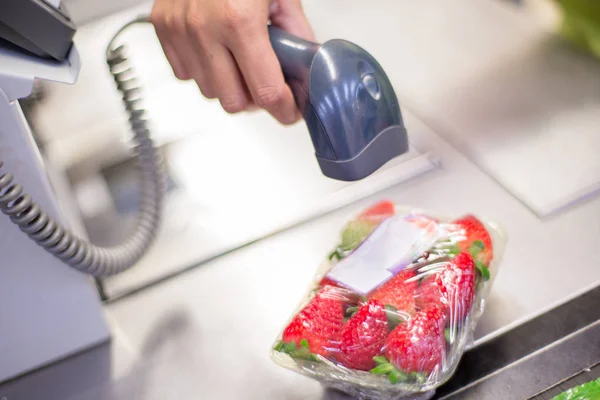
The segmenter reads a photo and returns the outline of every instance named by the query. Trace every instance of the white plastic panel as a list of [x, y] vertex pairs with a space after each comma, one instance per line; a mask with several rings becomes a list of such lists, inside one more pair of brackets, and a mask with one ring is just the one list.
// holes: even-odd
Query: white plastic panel
[[[8, 48], [0, 44], [0, 86], [9, 100], [19, 99], [29, 95], [34, 78], [63, 83], [72, 84], [77, 80], [81, 68], [79, 54], [77, 48], [73, 46], [66, 60], [60, 62], [49, 59], [42, 59], [34, 55], [17, 50], [13, 48]], [[21, 81], [29, 84], [24, 86], [22, 83], [15, 87], [14, 81]]]
[[[90, 278], [71, 269], [36, 245], [4, 215], [0, 214], [0, 382], [66, 357], [109, 339], [109, 334], [98, 295]], [[15, 177], [43, 208], [60, 222], [68, 226], [68, 222], [63, 217], [47, 179], [42, 161], [17, 102], [10, 103], [0, 89], [0, 159], [6, 164], [0, 170], [0, 175], [10, 171]]]

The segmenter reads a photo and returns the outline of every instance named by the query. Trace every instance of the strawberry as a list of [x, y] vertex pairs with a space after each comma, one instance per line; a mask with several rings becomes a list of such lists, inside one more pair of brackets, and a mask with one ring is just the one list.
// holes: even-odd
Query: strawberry
[[383, 200], [367, 209], [360, 214], [358, 218], [360, 220], [365, 220], [373, 222], [377, 224], [389, 217], [394, 215], [395, 211], [395, 207], [393, 203], [387, 200]]
[[342, 328], [344, 317], [344, 305], [347, 298], [344, 290], [330, 286], [326, 286], [318, 292], [312, 299], [295, 317], [285, 329], [282, 336], [282, 347], [288, 349], [288, 353], [292, 353], [295, 348], [306, 347], [311, 353], [327, 357], [336, 350], [340, 332]]
[[388, 323], [385, 309], [382, 303], [376, 300], [370, 300], [359, 308], [357, 312], [348, 320], [341, 331], [340, 340], [340, 352], [337, 358], [338, 362], [349, 368], [367, 371], [375, 366], [374, 357], [380, 354], [388, 333]]
[[347, 223], [341, 235], [341, 239], [340, 250], [347, 251], [353, 250], [361, 244], [384, 219], [394, 215], [394, 204], [388, 201], [382, 201], [364, 211], [354, 220]]
[[337, 282], [327, 276], [326, 276], [322, 278], [318, 285], [321, 288], [326, 286], [339, 287], [341, 288], [342, 286]]
[[441, 365], [444, 358], [446, 342], [444, 336], [445, 317], [442, 310], [437, 307], [431, 307], [420, 311], [409, 321], [396, 327], [389, 335], [384, 346], [384, 352], [387, 359], [391, 364], [403, 373], [422, 372], [429, 374]]
[[480, 262], [486, 267], [488, 267], [493, 257], [493, 252], [492, 241], [489, 233], [481, 221], [472, 215], [467, 215], [452, 222], [458, 227], [459, 232], [467, 238], [458, 243], [458, 246], [461, 251], [467, 251], [471, 252], [476, 261]]
[[440, 308], [451, 321], [462, 321], [466, 316], [472, 306], [475, 294], [475, 266], [473, 258], [468, 252], [461, 252], [443, 267], [439, 272], [424, 279], [418, 289], [416, 296], [417, 305], [423, 308], [434, 305]]
[[341, 241], [339, 246], [339, 250], [343, 251], [350, 251], [356, 249], [373, 231], [377, 226], [377, 224], [371, 221], [363, 220], [355, 220], [347, 223], [341, 234]]
[[396, 310], [405, 312], [411, 314], [413, 314], [415, 310], [415, 302], [414, 298], [415, 292], [418, 286], [418, 281], [405, 282], [407, 280], [416, 276], [414, 269], [405, 269], [374, 290], [368, 296], [369, 299], [377, 300], [384, 304], [393, 306]]
[[329, 257], [330, 261], [336, 258], [339, 260], [345, 258], [348, 254], [359, 246], [373, 231], [383, 220], [394, 215], [395, 209], [394, 204], [388, 201], [381, 201], [359, 214], [357, 218], [347, 223], [341, 234], [341, 241], [338, 247], [330, 253]]

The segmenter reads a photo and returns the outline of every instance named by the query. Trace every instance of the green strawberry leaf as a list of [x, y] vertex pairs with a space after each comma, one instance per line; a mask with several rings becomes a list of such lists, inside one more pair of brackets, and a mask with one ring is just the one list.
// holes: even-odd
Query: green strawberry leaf
[[415, 380], [418, 384], [423, 384], [426, 380], [426, 374], [424, 373], [420, 373], [414, 372], [410, 374], [410, 377]]
[[371, 369], [371, 373], [378, 375], [387, 375], [390, 383], [395, 384], [399, 382], [406, 381], [409, 377], [409, 375], [399, 370], [392, 364], [383, 356], [375, 356], [373, 359], [377, 365], [375, 368]]
[[484, 279], [486, 281], [490, 279], [490, 273], [487, 267], [481, 262], [477, 260], [475, 260], [475, 265], [478, 271]]
[[385, 364], [381, 364], [372, 369], [371, 370], [370, 372], [377, 375], [386, 375], [388, 374], [395, 369], [394, 365], [390, 364], [391, 363], [387, 363]]
[[311, 353], [309, 349], [309, 344], [307, 340], [303, 338], [300, 342], [300, 347], [298, 347], [294, 341], [287, 343], [283, 342], [279, 342], [275, 347], [276, 350], [283, 352], [287, 354], [294, 359], [302, 360], [315, 361], [320, 361], [318, 355]]
[[342, 232], [341, 235], [341, 241], [340, 248], [346, 251], [350, 251], [355, 249], [371, 234], [375, 227], [372, 223], [365, 221], [355, 220], [357, 221], [350, 221]]
[[390, 305], [385, 305], [386, 314], [388, 322], [388, 326], [389, 330], [393, 330], [395, 328], [400, 324], [404, 322], [400, 316], [399, 317], [398, 311], [394, 306]]
[[352, 306], [354, 307], [349, 307], [346, 311], [346, 315], [349, 317], [355, 316], [353, 315], [358, 311], [360, 307], [358, 306]]
[[449, 249], [449, 254], [452, 255], [458, 255], [461, 251], [460, 246], [459, 248], [458, 244], [453, 244]]
[[289, 354], [293, 352], [297, 349], [295, 342], [291, 341], [293, 342], [286, 343], [284, 346], [284, 352]]
[[338, 262], [339, 261], [346, 257], [345, 256], [344, 251], [339, 247], [336, 248], [336, 249], [331, 252], [328, 256], [329, 261], [333, 261], [335, 258]]
[[469, 248], [469, 253], [475, 258], [479, 253], [485, 249], [484, 243], [480, 240], [475, 240], [477, 241], [473, 241]]
[[291, 354], [292, 358], [303, 360], [311, 360], [314, 355], [307, 349], [302, 347]]
[[405, 381], [408, 377], [407, 375], [400, 371], [396, 369], [395, 369], [389, 373], [389, 379], [390, 383], [395, 384], [398, 382]]
[[385, 356], [375, 356], [373, 359], [377, 365], [380, 365], [389, 363]]
[[338, 250], [337, 249], [333, 250], [328, 256], [328, 258], [331, 262], [334, 258], [337, 258], [338, 253], [337, 255]]

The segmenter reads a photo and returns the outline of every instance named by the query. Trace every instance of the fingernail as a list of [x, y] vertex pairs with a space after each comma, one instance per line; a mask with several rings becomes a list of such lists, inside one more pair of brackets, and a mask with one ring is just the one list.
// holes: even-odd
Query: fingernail
[[278, 12], [279, 8], [279, 1], [277, 0], [273, 0], [270, 5], [269, 10], [269, 12], [270, 14], [274, 14]]

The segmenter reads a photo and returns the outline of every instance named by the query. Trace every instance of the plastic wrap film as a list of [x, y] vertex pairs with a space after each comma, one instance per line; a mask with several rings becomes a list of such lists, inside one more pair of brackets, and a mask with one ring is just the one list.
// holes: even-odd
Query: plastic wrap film
[[427, 399], [433, 397], [436, 389], [452, 376], [464, 351], [472, 344], [474, 329], [484, 309], [485, 299], [498, 272], [499, 263], [506, 244], [506, 235], [496, 223], [471, 214], [449, 217], [396, 205], [388, 201], [381, 201], [353, 217], [342, 228], [338, 243], [318, 271], [307, 294], [274, 343], [271, 355], [277, 364], [318, 380], [326, 387], [345, 392], [358, 399]]

